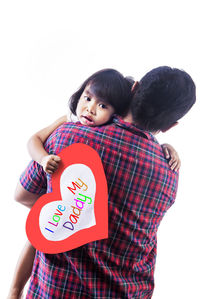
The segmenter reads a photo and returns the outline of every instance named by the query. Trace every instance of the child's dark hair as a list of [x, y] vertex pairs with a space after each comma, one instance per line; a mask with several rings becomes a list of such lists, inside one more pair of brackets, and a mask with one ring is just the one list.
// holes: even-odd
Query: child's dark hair
[[112, 69], [104, 69], [95, 73], [85, 80], [78, 90], [70, 97], [69, 104], [70, 109], [72, 113], [76, 115], [76, 110], [78, 102], [84, 90], [87, 85], [92, 84], [92, 88], [94, 92], [96, 97], [98, 97], [102, 99], [109, 104], [112, 105], [115, 110], [115, 113], [123, 116], [127, 112], [130, 105], [132, 99], [131, 88], [131, 80], [127, 79], [120, 73], [116, 70]]
[[147, 73], [141, 80], [135, 90], [131, 107], [133, 118], [136, 124], [147, 130], [151, 131], [166, 130], [179, 119], [187, 113], [196, 101], [196, 90], [195, 85], [191, 77], [187, 73], [182, 70], [165, 66], [162, 66], [154, 69]]

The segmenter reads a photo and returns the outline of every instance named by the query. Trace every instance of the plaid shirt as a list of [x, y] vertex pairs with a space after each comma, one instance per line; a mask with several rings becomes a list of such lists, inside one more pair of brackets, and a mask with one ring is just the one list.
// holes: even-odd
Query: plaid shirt
[[[36, 251], [36, 255], [27, 298], [50, 298], [54, 299], [71, 298], [133, 298], [146, 299], [151, 298], [154, 286], [154, 271], [156, 255], [157, 230], [162, 218], [168, 209], [174, 202], [176, 194], [178, 177], [177, 173], [171, 170], [163, 155], [162, 148], [151, 134], [123, 121], [117, 117], [111, 125], [92, 128], [84, 126], [79, 123], [72, 123], [64, 124], [55, 131], [46, 142], [45, 148], [51, 154], [57, 154], [65, 147], [74, 143], [84, 143], [89, 145], [97, 151], [101, 158], [107, 179], [109, 196], [108, 202], [109, 208], [109, 238], [89, 243], [76, 249], [59, 254], [51, 255]], [[46, 175], [38, 164], [32, 161], [21, 177], [20, 182], [26, 190], [35, 193], [46, 193], [46, 181], [48, 192], [51, 192], [51, 177]]]

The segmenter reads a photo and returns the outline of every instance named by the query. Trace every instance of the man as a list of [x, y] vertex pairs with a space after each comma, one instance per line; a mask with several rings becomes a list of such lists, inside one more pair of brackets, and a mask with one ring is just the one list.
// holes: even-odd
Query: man
[[[164, 157], [161, 147], [153, 136], [160, 131], [165, 131], [176, 124], [178, 119], [187, 113], [195, 102], [195, 86], [190, 76], [185, 72], [167, 67], [160, 67], [149, 72], [141, 79], [140, 83], [134, 85], [132, 106], [128, 114], [123, 120], [116, 117], [110, 125], [92, 128], [73, 123], [64, 124], [55, 131], [47, 141], [45, 146], [49, 153], [58, 154], [62, 148], [74, 143], [85, 143], [93, 147], [101, 157], [108, 184], [109, 197], [108, 201], [109, 217], [109, 238], [87, 244], [76, 249], [63, 253], [54, 255], [44, 254], [37, 250], [27, 298], [141, 298], [151, 298], [154, 286], [154, 271], [156, 255], [157, 229], [165, 213], [174, 202], [177, 190], [178, 174], [170, 169], [168, 164]], [[17, 201], [31, 201], [33, 195], [29, 191], [39, 194], [45, 187], [46, 177], [40, 166], [33, 161], [22, 176], [16, 192]], [[48, 192], [51, 192], [51, 178], [47, 177]]]

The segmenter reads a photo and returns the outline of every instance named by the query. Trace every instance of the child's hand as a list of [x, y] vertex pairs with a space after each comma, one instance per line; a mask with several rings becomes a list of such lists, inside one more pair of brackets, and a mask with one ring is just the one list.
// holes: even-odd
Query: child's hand
[[49, 174], [53, 174], [57, 169], [59, 165], [60, 160], [61, 160], [59, 156], [53, 155], [47, 155], [42, 158], [41, 165], [43, 167], [44, 171], [48, 173]]
[[165, 157], [165, 158], [169, 160], [169, 165], [171, 169], [176, 171], [179, 170], [180, 166], [181, 166], [181, 162], [178, 154], [172, 146], [168, 144], [163, 144], [162, 146]]

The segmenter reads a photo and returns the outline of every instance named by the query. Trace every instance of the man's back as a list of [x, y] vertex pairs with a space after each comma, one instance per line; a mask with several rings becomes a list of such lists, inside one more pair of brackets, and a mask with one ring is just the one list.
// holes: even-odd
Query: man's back
[[[83, 126], [79, 124], [65, 124], [56, 130], [46, 142], [46, 148], [49, 153], [57, 154], [65, 147], [71, 144], [80, 142], [87, 144], [96, 150], [101, 158], [107, 179], [109, 196], [108, 202], [109, 222], [109, 238], [87, 244], [74, 250], [62, 254], [52, 255], [46, 255], [37, 251], [30, 287], [28, 293], [28, 299], [35, 294], [40, 298], [151, 298], [154, 284], [153, 280], [156, 252], [156, 234], [159, 223], [167, 210], [174, 201], [177, 188], [177, 176], [175, 172], [171, 171], [166, 160], [164, 159], [161, 148], [152, 135], [142, 131], [120, 120], [116, 120], [115, 124], [93, 128]], [[51, 191], [51, 183], [48, 178], [48, 191]]]

